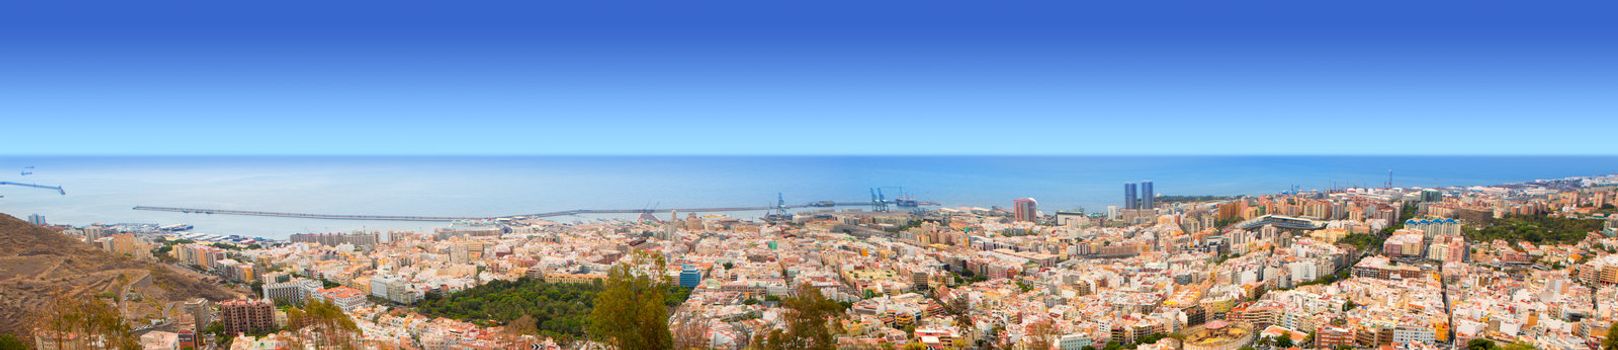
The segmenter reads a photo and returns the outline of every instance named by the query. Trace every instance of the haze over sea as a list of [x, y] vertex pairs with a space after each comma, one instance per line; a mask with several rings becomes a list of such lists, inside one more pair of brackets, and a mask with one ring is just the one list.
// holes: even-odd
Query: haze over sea
[[[1153, 180], [1159, 195], [1225, 195], [1277, 193], [1295, 184], [1306, 190], [1355, 185], [1380, 186], [1393, 169], [1395, 186], [1481, 185], [1618, 173], [1618, 157], [1515, 156], [1511, 157], [1245, 156], [904, 157], [900, 156], [683, 157], [534, 157], [0, 157], [0, 180], [64, 186], [69, 194], [0, 185], [0, 212], [21, 218], [38, 212], [55, 224], [125, 223], [194, 224], [196, 232], [284, 238], [293, 233], [347, 231], [357, 229], [430, 229], [443, 223], [347, 221], [189, 214], [131, 210], [136, 205], [313, 213], [442, 216], [494, 216], [574, 209], [650, 208], [666, 217], [667, 208], [773, 205], [778, 191], [792, 204], [823, 200], [867, 201], [869, 187], [901, 186], [916, 198], [953, 206], [1006, 207], [1016, 197], [1035, 197], [1044, 212], [1082, 207], [1093, 213], [1121, 202], [1123, 182]], [[19, 175], [24, 166], [34, 166], [34, 175]], [[738, 216], [755, 216], [760, 213], [729, 213]], [[564, 216], [561, 221], [591, 219]]]

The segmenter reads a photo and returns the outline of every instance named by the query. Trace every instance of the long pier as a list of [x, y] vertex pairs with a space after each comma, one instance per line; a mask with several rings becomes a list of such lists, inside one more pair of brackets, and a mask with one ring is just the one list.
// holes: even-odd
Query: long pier
[[325, 214], [253, 211], [217, 209], [186, 208], [166, 207], [137, 206], [132, 210], [175, 212], [190, 214], [211, 214], [245, 216], [280, 217], [293, 218], [341, 220], [399, 221], [412, 221], [443, 222], [463, 220], [491, 219], [482, 217], [459, 217], [368, 215]]
[[390, 221], [445, 222], [463, 220], [485, 220], [522, 217], [529, 218], [537, 218], [593, 214], [635, 214], [671, 211], [688, 212], [716, 212], [761, 211], [782, 209], [827, 208], [838, 206], [871, 206], [872, 202], [835, 202], [823, 201], [803, 204], [776, 206], [734, 207], [639, 209], [581, 209], [489, 217], [423, 216], [369, 215], [302, 213], [193, 208], [137, 206], [132, 210], [174, 212], [190, 214], [209, 214], [314, 219], [341, 220]]
[[15, 186], [32, 188], [50, 190], [58, 192], [62, 195], [65, 195], [65, 191], [62, 187], [58, 186], [43, 185], [30, 183], [22, 183], [6, 181], [0, 181], [0, 186], [8, 185]]

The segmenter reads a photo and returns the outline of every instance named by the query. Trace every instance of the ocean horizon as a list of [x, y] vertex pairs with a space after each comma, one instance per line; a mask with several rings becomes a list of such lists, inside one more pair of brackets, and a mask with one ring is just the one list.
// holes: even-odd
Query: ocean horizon
[[[0, 180], [63, 186], [67, 193], [0, 185], [0, 212], [21, 218], [38, 213], [54, 224], [129, 223], [192, 224], [196, 232], [284, 238], [293, 233], [365, 230], [429, 230], [444, 223], [325, 220], [132, 211], [133, 206], [151, 206], [335, 214], [443, 216], [495, 216], [577, 209], [649, 209], [666, 216], [667, 207], [774, 206], [778, 192], [789, 205], [820, 201], [868, 201], [871, 188], [881, 188], [889, 199], [904, 194], [948, 206], [1007, 207], [1014, 198], [1036, 197], [1041, 211], [1081, 209], [1095, 213], [1121, 203], [1123, 183], [1150, 180], [1159, 195], [1247, 195], [1283, 192], [1295, 185], [1304, 190], [1383, 186], [1391, 169], [1395, 187], [1475, 186], [1618, 173], [1618, 156], [46, 156], [36, 157], [0, 156]], [[751, 218], [762, 212], [733, 212], [726, 214]], [[602, 216], [554, 218], [560, 221], [587, 220]], [[32, 174], [23, 176], [20, 169], [32, 166]]]

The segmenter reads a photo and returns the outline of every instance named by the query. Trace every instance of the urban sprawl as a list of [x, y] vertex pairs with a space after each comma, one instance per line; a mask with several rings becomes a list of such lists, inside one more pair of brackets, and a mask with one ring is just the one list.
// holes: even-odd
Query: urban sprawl
[[[529, 218], [458, 222], [427, 232], [353, 232], [292, 235], [287, 241], [189, 233], [155, 225], [51, 225], [40, 215], [29, 220], [114, 254], [193, 270], [242, 294], [234, 300], [193, 299], [144, 318], [125, 315], [124, 324], [141, 331], [140, 341], [147, 349], [596, 349], [600, 348], [801, 349], [1161, 349], [1212, 350], [1308, 348], [1470, 349], [1491, 348], [1593, 349], [1608, 341], [1618, 317], [1618, 175], [1487, 186], [1426, 188], [1352, 188], [1232, 197], [1157, 195], [1149, 182], [1125, 184], [1120, 204], [1096, 212], [1042, 209], [1034, 198], [1007, 199], [1010, 207], [893, 208], [885, 211], [816, 208], [749, 218], [660, 211], [631, 218], [566, 222]], [[106, 334], [69, 333], [36, 327], [31, 346], [56, 350], [65, 343], [94, 344]], [[111, 304], [139, 296], [104, 298]]]

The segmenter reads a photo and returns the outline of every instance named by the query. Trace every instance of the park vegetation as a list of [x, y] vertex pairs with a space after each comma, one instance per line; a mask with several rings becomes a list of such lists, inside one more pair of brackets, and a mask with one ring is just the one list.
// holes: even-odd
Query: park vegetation
[[[662, 344], [669, 335], [669, 309], [684, 302], [690, 292], [654, 271], [662, 271], [662, 258], [640, 254], [612, 268], [605, 280], [589, 283], [552, 283], [536, 278], [523, 278], [512, 281], [498, 280], [445, 296], [431, 295], [416, 306], [418, 311], [429, 316], [450, 318], [487, 326], [504, 325], [509, 336], [517, 338], [527, 335], [553, 338], [564, 343], [587, 339], [613, 344], [619, 342], [618, 349], [630, 349], [647, 344]], [[641, 330], [658, 330], [656, 334], [630, 334]]]
[[1527, 241], [1535, 244], [1554, 243], [1568, 244], [1580, 242], [1591, 232], [1600, 231], [1604, 223], [1599, 220], [1561, 218], [1552, 216], [1538, 215], [1513, 215], [1496, 220], [1481, 228], [1467, 228], [1464, 233], [1468, 239], [1479, 241], [1505, 240], [1513, 242], [1520, 241]]
[[425, 315], [455, 319], [483, 325], [509, 324], [526, 316], [525, 322], [533, 322], [532, 327], [536, 335], [547, 336], [560, 339], [575, 339], [583, 336], [589, 313], [596, 297], [603, 287], [598, 283], [576, 284], [548, 283], [538, 278], [524, 278], [513, 281], [497, 280], [446, 296], [431, 295], [417, 305], [417, 310]]
[[1337, 244], [1345, 244], [1353, 246], [1358, 251], [1362, 252], [1367, 251], [1367, 248], [1375, 249], [1380, 247], [1383, 240], [1384, 239], [1377, 236], [1361, 233], [1357, 233], [1353, 234], [1349, 234], [1338, 240]]

